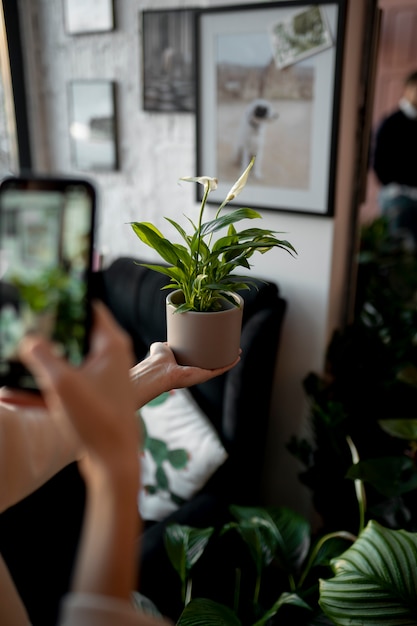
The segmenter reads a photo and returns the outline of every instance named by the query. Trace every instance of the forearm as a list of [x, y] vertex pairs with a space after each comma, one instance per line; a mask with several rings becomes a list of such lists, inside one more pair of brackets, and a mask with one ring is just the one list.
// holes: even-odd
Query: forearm
[[85, 593], [100, 594], [127, 600], [135, 586], [137, 565], [135, 556], [136, 552], [135, 547], [140, 529], [140, 525], [137, 504], [137, 496], [139, 489], [139, 460], [136, 467], [130, 460], [129, 467], [119, 467], [112, 471], [94, 471], [87, 480], [87, 501], [82, 535], [78, 552], [72, 591]]
[[64, 467], [76, 459], [79, 449], [79, 444], [74, 432], [67, 424], [51, 417], [45, 409], [21, 407], [8, 404], [0, 404], [0, 474], [2, 478], [2, 487], [0, 491], [0, 511], [3, 511], [34, 491]]

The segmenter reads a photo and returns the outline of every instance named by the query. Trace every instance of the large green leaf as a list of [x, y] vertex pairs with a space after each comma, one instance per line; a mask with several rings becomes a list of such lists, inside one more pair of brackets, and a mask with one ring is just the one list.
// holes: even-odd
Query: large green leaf
[[365, 626], [417, 626], [417, 534], [401, 530], [386, 529], [372, 519], [352, 547], [331, 562], [335, 577], [320, 581], [320, 596], [319, 603], [323, 611], [339, 626], [350, 626], [354, 624]]
[[231, 211], [230, 213], [219, 216], [213, 220], [212, 220], [201, 225], [201, 232], [202, 236], [206, 236], [208, 234], [219, 230], [231, 224], [233, 224], [244, 219], [262, 218], [258, 211], [248, 208], [242, 208]]
[[179, 573], [182, 583], [185, 582], [193, 566], [198, 561], [215, 529], [211, 528], [200, 529], [178, 524], [169, 524], [165, 530], [164, 541], [168, 556], [175, 570]]
[[248, 532], [243, 537], [247, 542], [255, 561], [263, 555], [263, 566], [267, 565], [273, 558], [277, 559], [283, 569], [288, 573], [295, 572], [300, 566], [308, 551], [310, 543], [310, 525], [305, 518], [289, 508], [283, 507], [251, 507], [233, 506], [229, 509], [238, 521], [237, 527], [247, 528], [249, 524], [261, 530], [258, 534], [251, 536], [255, 540], [252, 544], [249, 542], [251, 537]]
[[186, 606], [177, 622], [177, 626], [241, 626], [241, 622], [233, 611], [226, 606], [217, 603], [211, 600], [203, 598], [198, 598], [193, 600]]
[[186, 263], [189, 258], [189, 254], [185, 247], [172, 243], [164, 237], [160, 231], [156, 227], [149, 223], [142, 222], [132, 222], [131, 227], [140, 240], [150, 247], [154, 249], [164, 260], [173, 265], [177, 265], [180, 258]]

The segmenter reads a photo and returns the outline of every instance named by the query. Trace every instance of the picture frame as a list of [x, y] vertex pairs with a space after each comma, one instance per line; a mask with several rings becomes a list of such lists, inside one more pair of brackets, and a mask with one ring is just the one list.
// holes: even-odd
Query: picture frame
[[167, 113], [172, 112], [195, 112], [195, 18], [196, 10], [191, 8], [186, 9], [152, 10], [142, 11], [141, 16], [142, 44], [142, 75], [143, 95], [142, 102], [143, 110], [148, 111]]
[[18, 7], [15, 0], [2, 0], [0, 11], [0, 172], [2, 176], [9, 174], [17, 174], [20, 169], [31, 170], [32, 162], [26, 92], [24, 77], [21, 30]]
[[112, 81], [96, 79], [98, 80], [75, 80], [70, 82], [68, 86], [69, 114], [69, 132], [71, 144], [72, 162], [77, 169], [87, 171], [108, 171], [117, 170], [119, 165], [118, 153], [116, 119], [116, 83]]
[[115, 29], [113, 0], [63, 0], [64, 22], [65, 30], [67, 34], [72, 35], [86, 34], [111, 31]]
[[[229, 204], [296, 213], [331, 217], [334, 213], [334, 199], [339, 108], [346, 5], [345, 0], [325, 0], [315, 6], [300, 0], [274, 2], [201, 9], [196, 16], [196, 95], [197, 176], [206, 175], [218, 178], [218, 188], [210, 192], [209, 203], [220, 204], [233, 184], [249, 163], [251, 157], [255, 155], [255, 162], [246, 185], [237, 199]], [[201, 189], [197, 189], [197, 199], [201, 201]]]
[[21, 258], [33, 268], [39, 269], [51, 267], [53, 264], [58, 265], [61, 255], [62, 223], [61, 211], [51, 210], [47, 207], [34, 205], [33, 210], [23, 211], [19, 213], [19, 227], [21, 247]]

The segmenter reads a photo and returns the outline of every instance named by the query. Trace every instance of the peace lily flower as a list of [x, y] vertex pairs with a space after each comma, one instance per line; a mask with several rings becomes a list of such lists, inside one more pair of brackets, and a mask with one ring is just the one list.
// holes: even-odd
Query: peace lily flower
[[[165, 289], [181, 289], [184, 295], [184, 303], [179, 306], [177, 311], [213, 311], [220, 310], [224, 300], [237, 304], [231, 294], [243, 289], [248, 289], [251, 282], [248, 277], [236, 275], [235, 270], [243, 266], [247, 271], [251, 267], [248, 260], [255, 252], [265, 253], [273, 248], [281, 248], [292, 254], [297, 253], [289, 241], [277, 239], [276, 232], [268, 229], [253, 228], [236, 231], [234, 224], [244, 219], [262, 218], [258, 212], [250, 208], [241, 208], [233, 210], [226, 214], [220, 215], [222, 209], [239, 195], [245, 186], [254, 163], [254, 156], [247, 167], [232, 187], [218, 209], [213, 220], [203, 223], [203, 217], [209, 193], [217, 188], [218, 179], [206, 176], [180, 178], [180, 180], [201, 184], [204, 189], [197, 226], [189, 217], [188, 219], [194, 231], [189, 235], [182, 226], [170, 218], [165, 218], [178, 232], [185, 245], [171, 242], [150, 222], [130, 222], [134, 232], [141, 241], [156, 251], [166, 264], [162, 265], [143, 264], [143, 266], [168, 276], [170, 280]], [[212, 235], [226, 228], [227, 232], [221, 236], [212, 244]]]

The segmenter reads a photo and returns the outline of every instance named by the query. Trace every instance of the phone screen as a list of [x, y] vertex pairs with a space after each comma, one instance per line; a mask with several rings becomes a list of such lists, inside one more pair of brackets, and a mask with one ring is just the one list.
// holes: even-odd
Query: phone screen
[[29, 332], [40, 333], [52, 340], [61, 354], [75, 365], [80, 364], [88, 348], [90, 324], [90, 290], [95, 210], [95, 190], [91, 183], [84, 180], [47, 178], [6, 178], [0, 185], [0, 384], [36, 391], [36, 384], [31, 374], [23, 367], [18, 358], [18, 346], [22, 337]]

